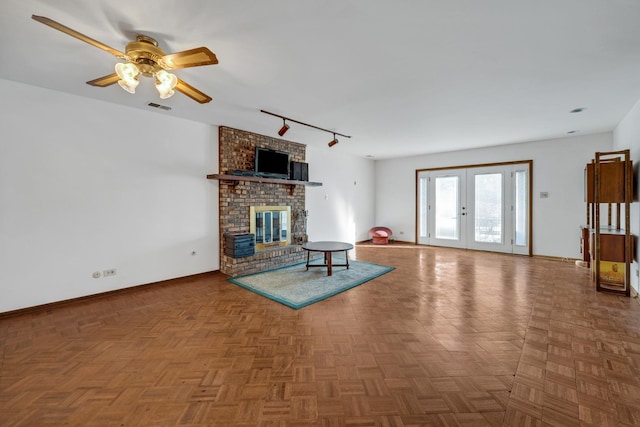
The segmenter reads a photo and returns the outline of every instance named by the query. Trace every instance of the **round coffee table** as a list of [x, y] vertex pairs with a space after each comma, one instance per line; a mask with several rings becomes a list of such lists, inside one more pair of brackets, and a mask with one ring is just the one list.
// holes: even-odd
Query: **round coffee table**
[[[311, 267], [327, 267], [328, 276], [332, 276], [332, 266], [345, 266], [349, 269], [349, 262], [348, 251], [353, 249], [353, 245], [349, 243], [332, 241], [319, 241], [317, 242], [307, 242], [302, 245], [302, 248], [307, 251], [307, 258], [306, 267], [307, 271]], [[310, 264], [310, 252], [323, 252], [324, 256], [324, 264]], [[332, 264], [332, 253], [337, 252], [341, 252], [345, 251], [345, 264]]]

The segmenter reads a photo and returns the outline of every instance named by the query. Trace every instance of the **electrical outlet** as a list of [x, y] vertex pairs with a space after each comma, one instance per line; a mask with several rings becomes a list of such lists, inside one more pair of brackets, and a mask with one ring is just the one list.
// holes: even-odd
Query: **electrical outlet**
[[116, 275], [116, 269], [108, 269], [103, 271], [103, 276], [105, 277], [112, 276]]

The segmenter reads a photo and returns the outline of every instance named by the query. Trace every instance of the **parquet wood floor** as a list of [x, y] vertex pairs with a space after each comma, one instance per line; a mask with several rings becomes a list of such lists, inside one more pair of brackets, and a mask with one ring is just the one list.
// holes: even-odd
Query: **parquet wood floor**
[[385, 247], [357, 247], [357, 259], [394, 266], [395, 271], [329, 299], [296, 311], [231, 284], [222, 273], [205, 274], [108, 296], [0, 319], [0, 425], [5, 426], [349, 426], [628, 426], [640, 424], [640, 305], [636, 300], [593, 291], [588, 270], [558, 261], [460, 250], [405, 245]]

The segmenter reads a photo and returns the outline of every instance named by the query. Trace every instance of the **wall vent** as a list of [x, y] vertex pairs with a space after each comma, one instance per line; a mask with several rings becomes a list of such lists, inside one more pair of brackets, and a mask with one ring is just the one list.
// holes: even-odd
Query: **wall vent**
[[147, 104], [149, 106], [165, 110], [169, 111], [170, 109], [171, 111], [171, 107], [170, 107], [163, 105], [151, 102]]

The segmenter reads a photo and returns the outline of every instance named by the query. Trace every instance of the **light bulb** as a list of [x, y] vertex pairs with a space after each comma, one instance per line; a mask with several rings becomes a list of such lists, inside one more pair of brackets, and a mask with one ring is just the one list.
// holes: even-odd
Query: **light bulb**
[[175, 91], [170, 89], [171, 90], [165, 91], [160, 91], [160, 89], [158, 89], [159, 93], [159, 97], [162, 99], [166, 99], [169, 98], [174, 95]]
[[116, 74], [123, 80], [130, 82], [130, 81], [137, 80], [137, 76], [139, 75], [139, 70], [134, 64], [130, 63], [117, 63], [115, 67]]
[[164, 70], [160, 70], [155, 74], [156, 80], [156, 89], [158, 90], [161, 99], [165, 99], [171, 97], [175, 93], [172, 89], [176, 86], [178, 79], [174, 74], [169, 73]]
[[139, 82], [138, 78], [139, 72], [138, 68], [132, 63], [117, 63], [115, 67], [116, 74], [120, 77], [118, 84], [126, 91], [130, 93], [135, 93], [135, 90]]
[[118, 83], [124, 90], [130, 93], [135, 93], [135, 90], [139, 83], [139, 81], [134, 79], [135, 80], [130, 81], [130, 82], [123, 80], [119, 80]]

